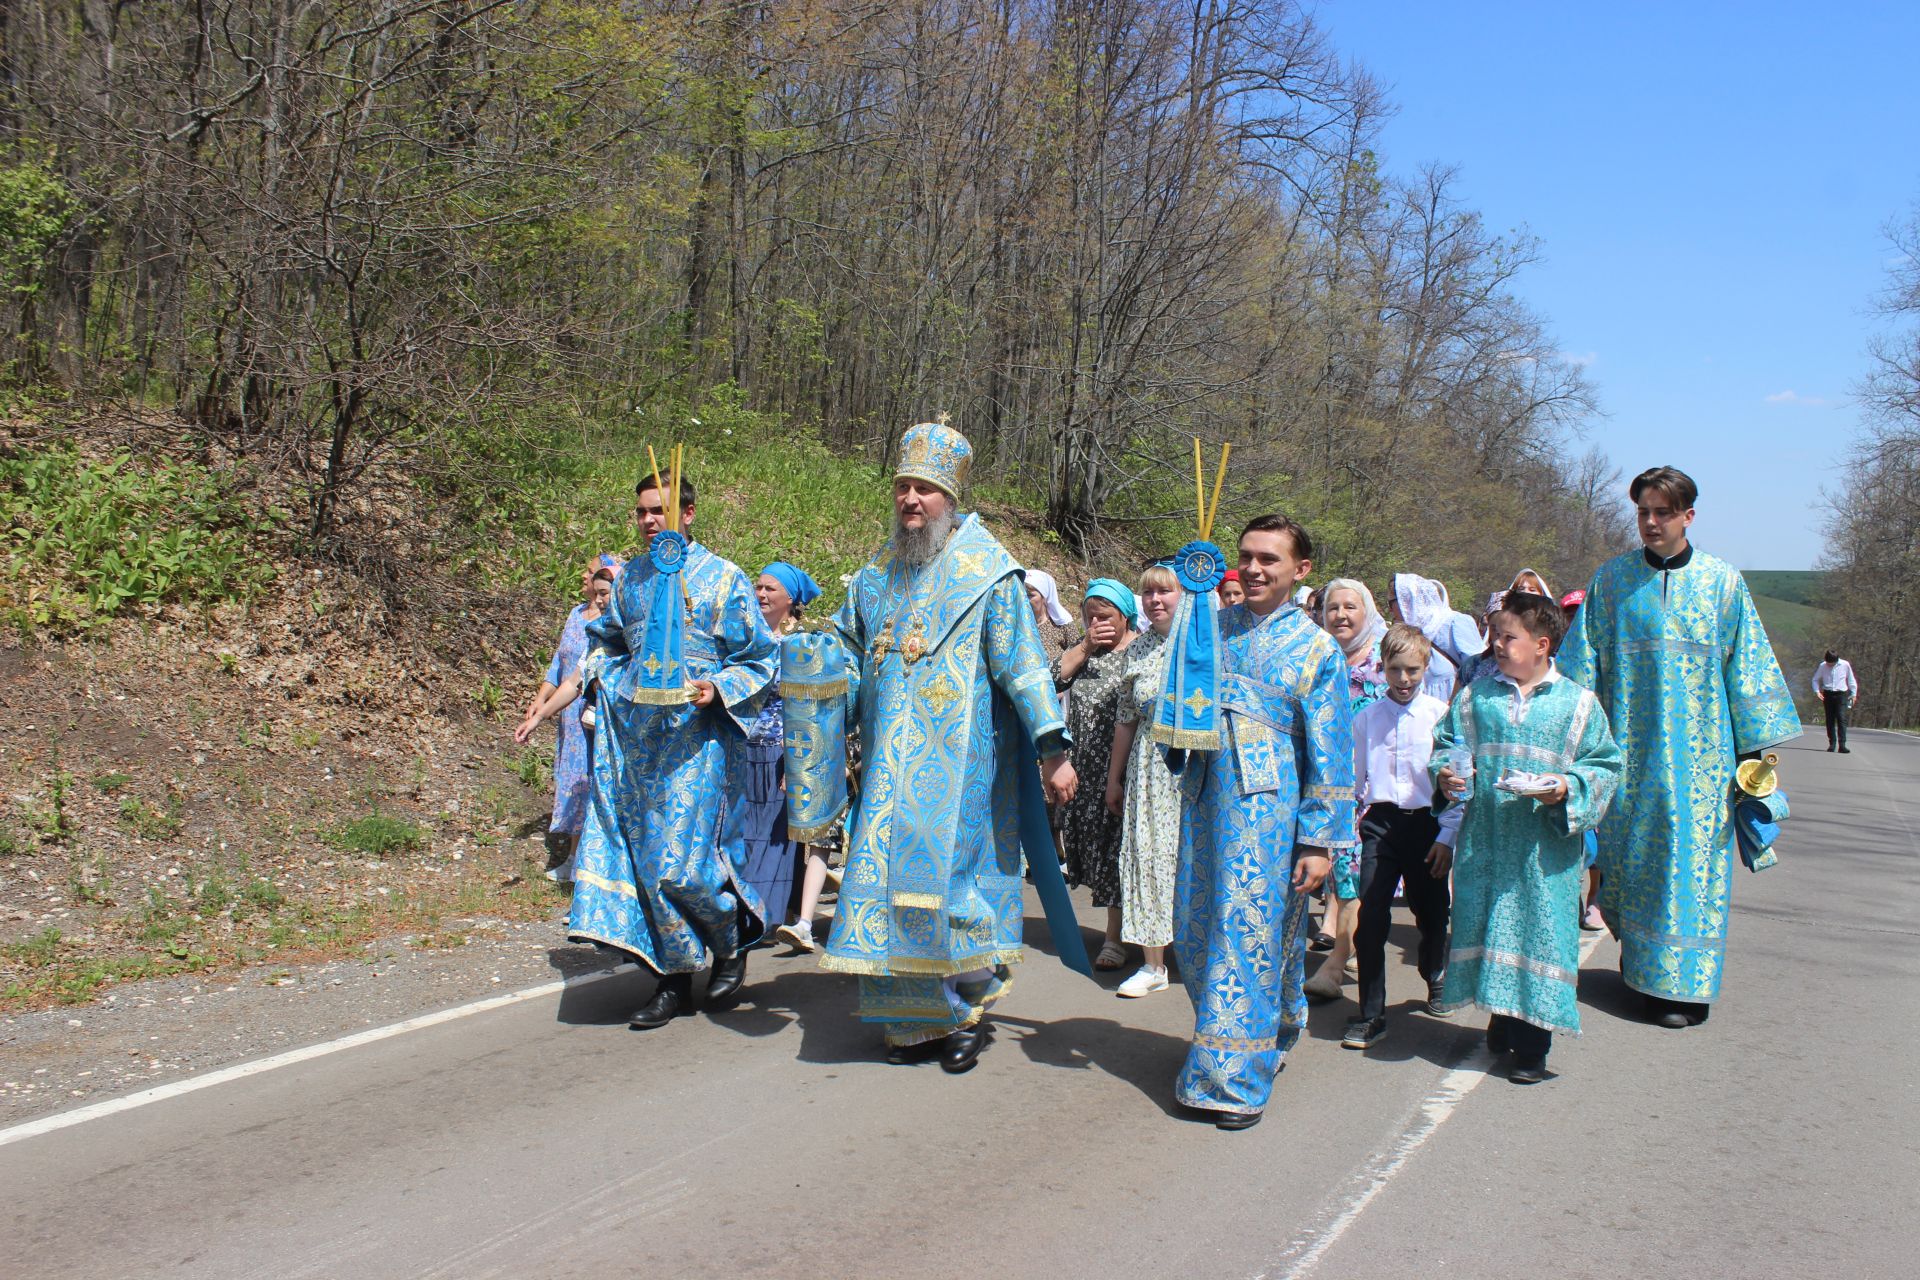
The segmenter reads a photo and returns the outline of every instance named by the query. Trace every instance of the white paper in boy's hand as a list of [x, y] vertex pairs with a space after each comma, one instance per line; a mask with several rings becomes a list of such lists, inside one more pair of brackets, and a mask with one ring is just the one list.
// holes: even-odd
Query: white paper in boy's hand
[[1506, 774], [1495, 783], [1496, 788], [1514, 794], [1527, 796], [1540, 795], [1556, 791], [1559, 782], [1555, 775], [1517, 771]]

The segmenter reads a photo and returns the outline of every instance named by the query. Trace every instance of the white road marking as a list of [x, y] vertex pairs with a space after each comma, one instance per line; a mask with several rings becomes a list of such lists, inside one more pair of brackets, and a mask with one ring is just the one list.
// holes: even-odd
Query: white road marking
[[[1389, 1145], [1362, 1165], [1330, 1203], [1297, 1235], [1273, 1267], [1256, 1275], [1255, 1280], [1297, 1280], [1308, 1275], [1372, 1202], [1430, 1138], [1455, 1112], [1463, 1100], [1487, 1078], [1492, 1059], [1483, 1046], [1461, 1065], [1447, 1072], [1432, 1091], [1417, 1105], [1409, 1121]], [[1584, 938], [1580, 953], [1582, 967], [1606, 934], [1598, 931]]]
[[561, 993], [566, 989], [592, 984], [636, 968], [630, 963], [485, 999], [248, 1062], [48, 1116], [0, 1130], [0, 1146], [55, 1131], [139, 1107], [426, 1028]]

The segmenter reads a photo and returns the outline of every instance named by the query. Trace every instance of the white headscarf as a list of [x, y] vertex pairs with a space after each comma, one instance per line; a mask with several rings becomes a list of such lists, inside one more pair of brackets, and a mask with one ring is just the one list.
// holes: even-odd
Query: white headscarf
[[1441, 652], [1456, 664], [1484, 650], [1486, 643], [1473, 619], [1452, 609], [1445, 586], [1438, 581], [1402, 572], [1394, 577], [1395, 599], [1403, 620], [1420, 629]]
[[1524, 568], [1517, 572], [1504, 594], [1509, 594], [1518, 589], [1517, 585], [1521, 577], [1531, 575], [1541, 584], [1542, 590], [1539, 594], [1551, 599], [1557, 600], [1550, 585], [1544, 575], [1533, 569]]
[[1372, 593], [1365, 583], [1355, 579], [1337, 578], [1327, 583], [1321, 590], [1321, 606], [1323, 617], [1332, 592], [1336, 590], [1346, 590], [1357, 594], [1364, 606], [1365, 616], [1361, 626], [1351, 642], [1341, 642], [1351, 665], [1365, 657], [1371, 645], [1386, 632], [1387, 624], [1379, 611]]
[[1073, 616], [1064, 606], [1061, 600], [1057, 582], [1053, 575], [1041, 569], [1025, 569], [1024, 574], [1026, 585], [1038, 591], [1043, 598], [1047, 617], [1055, 626], [1066, 626], [1072, 624]]

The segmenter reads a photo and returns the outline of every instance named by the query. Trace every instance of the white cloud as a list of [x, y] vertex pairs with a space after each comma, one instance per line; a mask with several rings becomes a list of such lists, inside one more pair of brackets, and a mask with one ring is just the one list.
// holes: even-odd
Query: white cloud
[[1803, 395], [1791, 389], [1787, 389], [1764, 396], [1765, 402], [1770, 404], [1820, 408], [1833, 406], [1836, 402], [1829, 398]]
[[1599, 358], [1597, 352], [1591, 351], [1581, 353], [1562, 351], [1558, 355], [1564, 363], [1577, 368], [1586, 368], [1595, 365]]

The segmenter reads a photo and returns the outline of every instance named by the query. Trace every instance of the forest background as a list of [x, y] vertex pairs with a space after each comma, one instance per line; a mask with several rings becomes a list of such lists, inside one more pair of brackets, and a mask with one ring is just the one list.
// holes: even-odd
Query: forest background
[[[1375, 582], [1407, 568], [1444, 580], [1464, 608], [1530, 565], [1564, 590], [1632, 539], [1619, 473], [1585, 435], [1600, 419], [1592, 386], [1514, 289], [1540, 247], [1462, 207], [1446, 168], [1396, 174], [1372, 148], [1389, 102], [1298, 5], [1267, 0], [793, 0], [783, 3], [562, 0], [16, 0], [0, 9], [0, 338], [10, 402], [0, 446], [0, 508], [10, 532], [0, 607], [21, 641], [81, 643], [17, 660], [100, 670], [199, 655], [169, 696], [215, 702], [214, 677], [275, 712], [239, 734], [247, 751], [360, 754], [415, 760], [408, 782], [370, 780], [357, 800], [285, 823], [283, 858], [385, 811], [432, 848], [477, 831], [431, 796], [427, 745], [452, 717], [499, 718], [531, 685], [588, 556], [633, 545], [629, 496], [649, 446], [688, 443], [704, 540], [750, 569], [780, 555], [811, 569], [829, 594], [885, 537], [888, 466], [903, 427], [946, 411], [976, 445], [975, 496], [1031, 564], [1131, 578], [1141, 559], [1192, 534], [1192, 439], [1234, 445], [1223, 516], [1283, 508], [1314, 531], [1320, 568]], [[1875, 596], [1904, 621], [1917, 581], [1911, 354], [1890, 339], [1874, 484], [1840, 508], [1858, 538], [1835, 554], [1885, 577]], [[67, 850], [69, 900], [154, 892], [146, 880], [113, 889], [118, 855], [83, 848], [61, 812], [59, 752], [27, 740], [14, 755], [15, 846]], [[234, 828], [169, 763], [138, 802], [101, 801], [138, 839], [209, 849]], [[1846, 636], [1880, 690], [1865, 712], [1920, 722], [1920, 687], [1898, 696], [1887, 628], [1869, 623]], [[1817, 584], [1794, 583], [1791, 600], [1815, 608]]]

